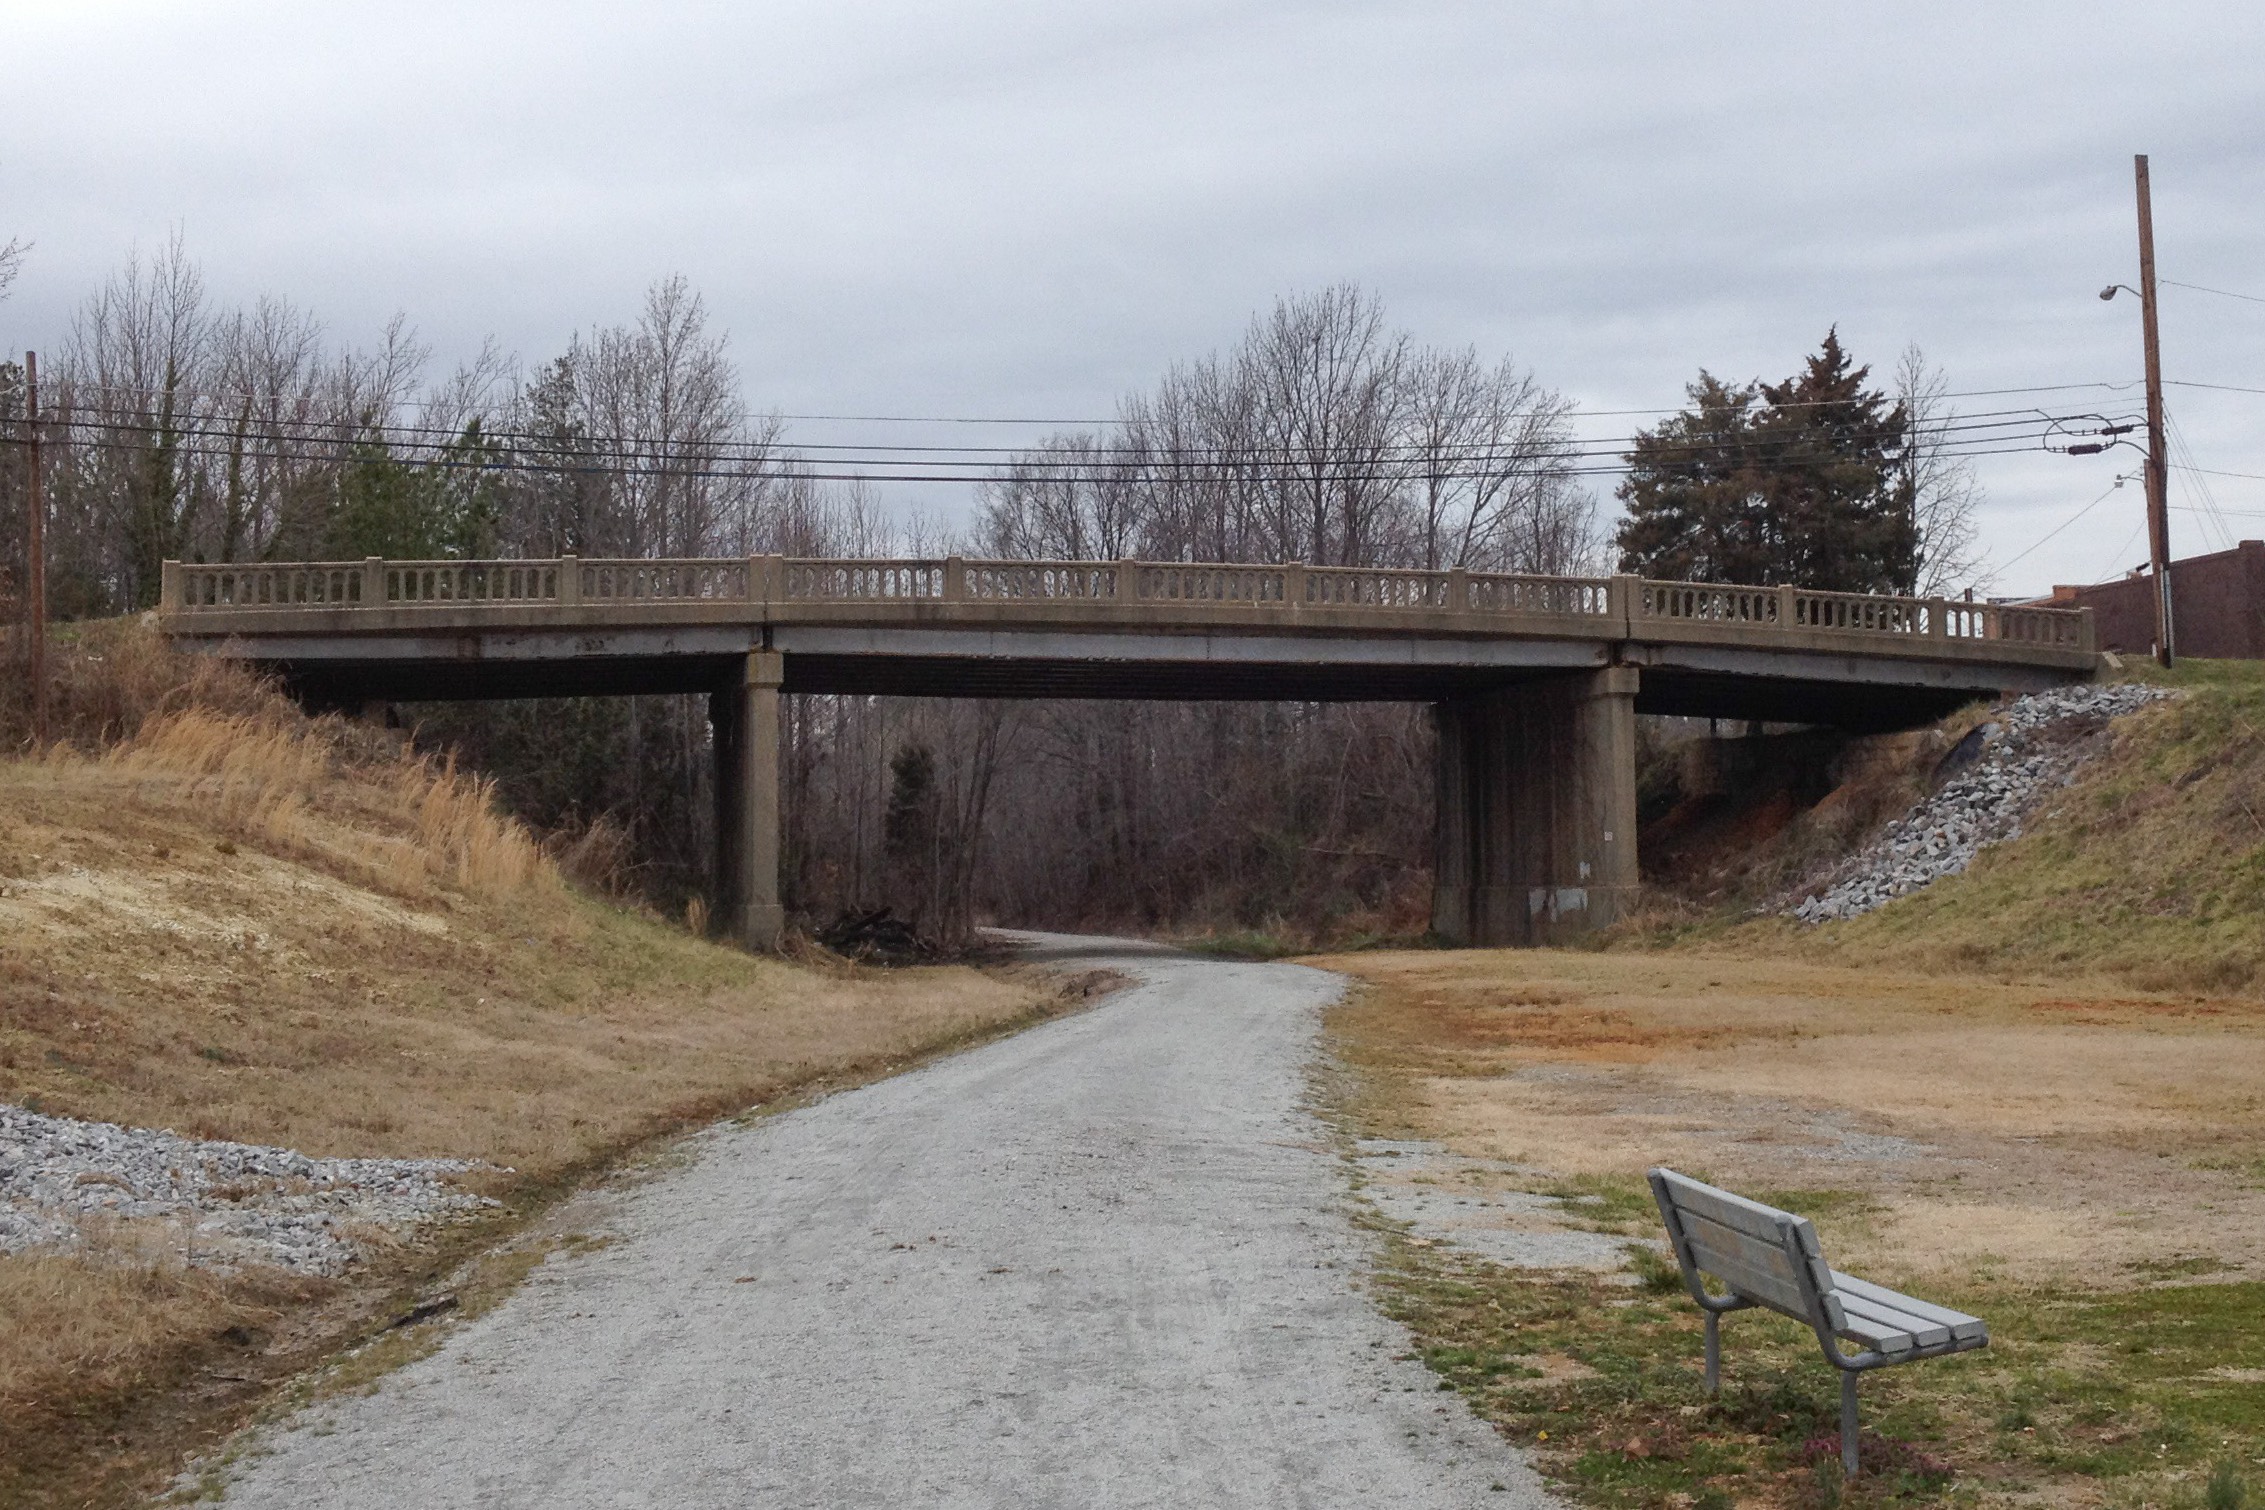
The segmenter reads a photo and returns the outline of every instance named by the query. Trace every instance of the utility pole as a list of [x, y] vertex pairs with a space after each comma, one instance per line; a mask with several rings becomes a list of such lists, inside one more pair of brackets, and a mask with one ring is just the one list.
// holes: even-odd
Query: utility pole
[[2148, 156], [2135, 155], [2135, 168], [2149, 445], [2145, 473], [2148, 534], [2156, 600], [2156, 660], [2166, 668], [2174, 664], [2175, 640], [2167, 512], [2167, 454], [2158, 331], [2157, 297]]
[[48, 685], [46, 643], [46, 567], [44, 541], [45, 516], [40, 444], [37, 359], [35, 352], [26, 351], [25, 454], [27, 461], [26, 595], [29, 624], [29, 677], [32, 694], [32, 729], [35, 749], [44, 749], [48, 740]]

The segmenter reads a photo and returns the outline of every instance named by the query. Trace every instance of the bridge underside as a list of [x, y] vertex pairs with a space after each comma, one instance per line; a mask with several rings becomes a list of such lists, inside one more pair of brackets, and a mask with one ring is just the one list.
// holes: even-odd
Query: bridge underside
[[[1434, 702], [1475, 695], [1565, 674], [1564, 668], [1324, 667], [1261, 662], [1194, 669], [1177, 662], [1102, 662], [792, 655], [786, 658], [784, 693], [927, 697], [1188, 701]], [[270, 662], [301, 699], [317, 707], [356, 708], [367, 703], [706, 693], [730, 681], [745, 656], [634, 657], [536, 662]], [[1830, 726], [1862, 734], [1924, 725], [1975, 699], [2015, 688], [1892, 686], [1792, 676], [1757, 676], [1664, 667], [1642, 670], [1636, 712]]]
[[1631, 644], [1317, 638], [841, 631], [780, 628], [769, 635], [656, 633], [584, 637], [514, 634], [397, 637], [388, 640], [271, 642], [237, 651], [271, 665], [304, 699], [319, 706], [354, 707], [371, 702], [710, 692], [733, 683], [750, 652], [767, 648], [782, 655], [784, 693], [934, 697], [1282, 701], [1447, 701], [1622, 664], [1638, 672], [1637, 712], [1827, 725], [1862, 733], [1922, 725], [1977, 697], [2040, 689], [2066, 679], [2065, 672], [1889, 660], [1867, 657]]
[[718, 763], [716, 917], [753, 946], [768, 947], [780, 938], [778, 697], [795, 693], [987, 698], [1421, 702], [1433, 705], [1439, 734], [1433, 930], [1447, 941], [1483, 945], [1531, 945], [1566, 940], [1622, 917], [1637, 893], [1633, 719], [1638, 712], [1825, 725], [1869, 733], [1920, 725], [1976, 698], [2067, 681], [2068, 670], [1717, 646], [1487, 638], [1027, 632], [958, 629], [743, 625], [613, 631], [596, 635], [520, 630], [234, 642], [224, 652], [267, 663], [311, 706], [356, 709], [378, 702], [678, 693], [708, 695]]

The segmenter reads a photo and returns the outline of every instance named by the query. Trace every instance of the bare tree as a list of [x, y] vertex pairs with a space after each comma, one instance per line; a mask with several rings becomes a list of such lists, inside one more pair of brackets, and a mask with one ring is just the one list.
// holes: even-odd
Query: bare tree
[[1403, 379], [1410, 361], [1408, 338], [1387, 332], [1380, 304], [1357, 286], [1345, 283], [1308, 297], [1279, 299], [1270, 315], [1255, 324], [1238, 354], [1237, 377], [1253, 398], [1250, 443], [1257, 448], [1273, 545], [1281, 557], [1322, 565], [1357, 565], [1374, 558], [1383, 521], [1400, 481], [1395, 452], [1407, 393]]
[[704, 303], [681, 276], [652, 285], [637, 323], [575, 338], [553, 374], [563, 383], [568, 422], [583, 435], [589, 462], [610, 478], [607, 518], [593, 524], [588, 547], [605, 554], [690, 556], [745, 533], [770, 481], [781, 426], [775, 418], [749, 414], [722, 337], [709, 335]]
[[1403, 554], [1430, 570], [1451, 566], [1539, 573], [1565, 573], [1583, 570], [1592, 551], [1594, 499], [1572, 483], [1570, 421], [1573, 404], [1506, 359], [1491, 370], [1482, 366], [1474, 349], [1425, 350], [1409, 362], [1406, 438], [1409, 486], [1413, 493], [1408, 521], [1418, 537]]
[[4, 299], [21, 270], [24, 261], [30, 249], [30, 245], [19, 238], [11, 238], [5, 243], [0, 245], [0, 299]]
[[1173, 367], [1151, 393], [1125, 397], [1113, 435], [1059, 434], [1013, 460], [986, 488], [980, 533], [983, 548], [998, 554], [1102, 558], [1131, 553], [1162, 559], [1302, 561], [1330, 565], [1402, 565], [1544, 572], [1584, 570], [1595, 556], [1594, 500], [1573, 475], [1572, 404], [1508, 360], [1487, 368], [1473, 351], [1425, 351], [1385, 326], [1381, 306], [1359, 288], [1349, 285], [1282, 301], [1253, 323], [1235, 350]]
[[1903, 487], [1912, 509], [1917, 545], [1913, 591], [1920, 596], [1942, 596], [1967, 587], [1979, 591], [1990, 585], [1991, 577], [1975, 519], [1984, 496], [1972, 459], [1957, 455], [1951, 445], [1956, 414], [1947, 403], [1948, 376], [1930, 365], [1916, 342], [1906, 347], [1895, 370], [1897, 396], [1906, 417], [1907, 429], [1901, 461]]

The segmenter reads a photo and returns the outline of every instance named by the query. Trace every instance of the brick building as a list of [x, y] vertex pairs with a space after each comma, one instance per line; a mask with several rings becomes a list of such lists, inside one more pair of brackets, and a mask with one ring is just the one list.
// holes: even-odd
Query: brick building
[[[2231, 550], [2173, 561], [2170, 567], [2177, 653], [2192, 657], [2265, 659], [2265, 541], [2244, 540]], [[2153, 578], [2137, 571], [2120, 580], [2084, 586], [2056, 586], [2049, 601], [2055, 606], [2087, 607], [2094, 612], [2098, 647], [2123, 653], [2148, 654], [2154, 647], [2155, 605]]]

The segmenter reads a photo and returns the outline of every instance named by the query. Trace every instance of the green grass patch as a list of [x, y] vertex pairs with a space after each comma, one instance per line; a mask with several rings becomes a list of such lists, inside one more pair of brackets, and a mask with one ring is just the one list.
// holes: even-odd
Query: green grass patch
[[1725, 1318], [1723, 1396], [1707, 1401], [1701, 1384], [1702, 1318], [1657, 1255], [1636, 1256], [1637, 1288], [1594, 1276], [1503, 1269], [1449, 1249], [1416, 1247], [1392, 1239], [1376, 1280], [1387, 1311], [1410, 1328], [1425, 1363], [1583, 1504], [1612, 1507], [1769, 1503], [1820, 1506], [1996, 1502], [2097, 1486], [2110, 1505], [2256, 1509], [2265, 1472], [2265, 1284], [2167, 1284], [2106, 1296], [1988, 1285], [1960, 1292], [1920, 1286], [1929, 1298], [1983, 1315], [1993, 1326], [1990, 1350], [1870, 1373], [1862, 1382], [1866, 1474], [1843, 1489], [1837, 1474], [1837, 1378], [1808, 1329], [1764, 1311]]

